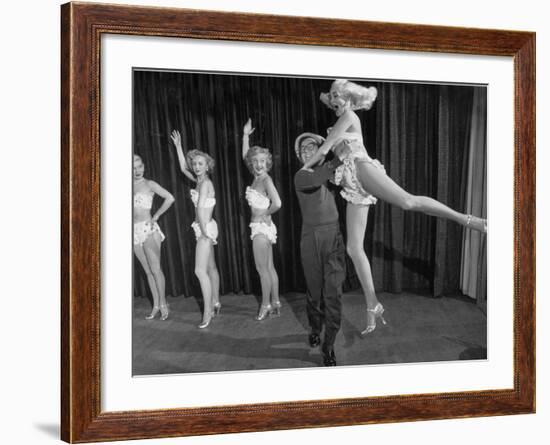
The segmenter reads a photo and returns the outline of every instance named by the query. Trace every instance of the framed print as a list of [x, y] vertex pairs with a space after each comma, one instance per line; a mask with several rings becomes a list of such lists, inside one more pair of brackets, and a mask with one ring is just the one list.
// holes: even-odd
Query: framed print
[[70, 443], [527, 413], [535, 411], [535, 180], [535, 38], [534, 33], [125, 6], [70, 3], [62, 6], [62, 437]]

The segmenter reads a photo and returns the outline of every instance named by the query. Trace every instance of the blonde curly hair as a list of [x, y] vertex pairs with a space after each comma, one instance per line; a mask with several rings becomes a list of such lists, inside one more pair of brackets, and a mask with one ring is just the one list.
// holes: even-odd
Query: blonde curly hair
[[208, 173], [212, 173], [215, 165], [215, 161], [214, 160], [211, 156], [206, 153], [202, 151], [197, 149], [193, 149], [188, 152], [186, 156], [188, 165], [191, 166], [192, 164], [193, 159], [200, 156], [204, 158], [206, 160], [207, 168]]
[[[369, 110], [372, 106], [377, 96], [377, 89], [374, 87], [365, 87], [345, 79], [336, 79], [331, 86], [331, 90], [337, 90], [345, 100], [350, 100], [351, 110], [358, 110], [362, 109]], [[334, 109], [330, 103], [330, 97], [329, 93], [322, 93], [320, 100], [328, 107]]]
[[267, 163], [266, 165], [268, 173], [271, 169], [273, 164], [272, 155], [269, 149], [259, 146], [253, 146], [247, 151], [245, 159], [245, 163], [247, 167], [252, 174], [254, 173], [254, 169], [252, 163], [253, 157], [259, 154], [265, 154], [267, 158]]

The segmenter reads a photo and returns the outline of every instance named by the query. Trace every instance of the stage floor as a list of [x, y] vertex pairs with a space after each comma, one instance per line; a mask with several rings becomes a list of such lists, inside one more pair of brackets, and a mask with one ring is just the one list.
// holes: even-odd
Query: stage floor
[[[280, 317], [267, 319], [261, 322], [254, 320], [258, 307], [257, 297], [250, 295], [226, 295], [221, 297], [222, 307], [220, 316], [214, 319], [208, 328], [202, 330], [197, 327], [201, 320], [199, 304], [195, 298], [169, 298], [170, 316], [166, 321], [143, 319], [150, 311], [150, 302], [144, 298], [134, 298], [133, 331], [133, 375], [151, 375], [198, 372], [293, 368], [323, 366], [320, 348], [310, 348], [307, 342], [308, 326], [305, 310], [305, 295], [292, 293], [280, 296], [283, 306]], [[386, 326], [379, 324], [374, 332], [363, 337], [359, 334], [366, 326], [366, 307], [362, 295], [349, 293], [343, 296], [342, 327], [335, 344], [335, 349], [338, 365], [360, 365], [486, 359], [487, 329], [486, 316], [473, 300], [460, 296], [436, 298], [411, 293], [393, 294], [382, 293], [377, 296], [385, 308]]]

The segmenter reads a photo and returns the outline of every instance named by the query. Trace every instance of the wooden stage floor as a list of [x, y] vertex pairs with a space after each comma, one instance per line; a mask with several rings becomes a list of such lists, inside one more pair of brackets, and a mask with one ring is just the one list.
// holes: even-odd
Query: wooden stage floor
[[[200, 306], [195, 298], [169, 298], [170, 316], [166, 321], [143, 319], [150, 311], [150, 302], [144, 298], [134, 298], [133, 329], [133, 375], [153, 375], [196, 372], [296, 368], [322, 366], [321, 348], [310, 348], [307, 342], [308, 329], [304, 294], [291, 293], [280, 296], [283, 306], [281, 316], [259, 322], [254, 319], [258, 309], [258, 299], [251, 295], [226, 295], [221, 297], [222, 306], [221, 315], [213, 320], [209, 327], [203, 330], [196, 328], [201, 320]], [[335, 344], [335, 350], [338, 366], [487, 359], [487, 316], [471, 299], [461, 296], [437, 298], [410, 293], [394, 294], [382, 293], [377, 296], [385, 308], [386, 326], [379, 324], [374, 332], [363, 337], [359, 334], [366, 326], [366, 307], [362, 295], [350, 293], [343, 296], [342, 325]]]

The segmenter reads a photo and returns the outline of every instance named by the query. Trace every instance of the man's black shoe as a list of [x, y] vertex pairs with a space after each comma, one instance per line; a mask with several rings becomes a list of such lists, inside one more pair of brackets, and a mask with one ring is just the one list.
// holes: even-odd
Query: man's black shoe
[[323, 360], [324, 366], [336, 366], [336, 360], [333, 348], [327, 351], [323, 349]]
[[319, 335], [315, 333], [311, 333], [308, 338], [310, 347], [314, 347], [319, 346], [321, 342], [320, 339]]

